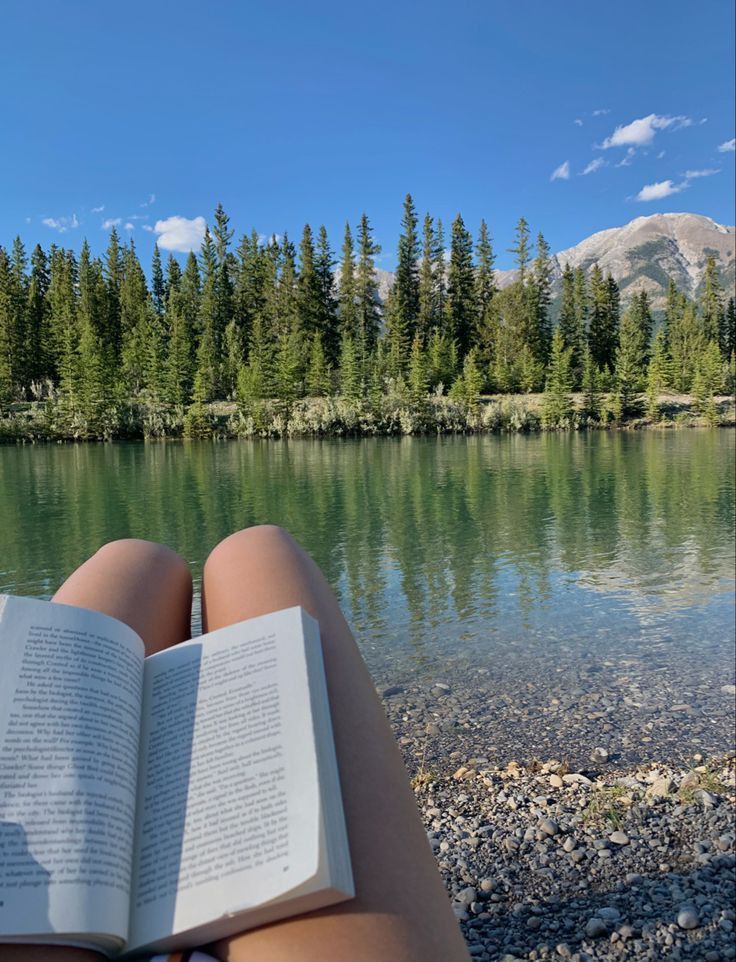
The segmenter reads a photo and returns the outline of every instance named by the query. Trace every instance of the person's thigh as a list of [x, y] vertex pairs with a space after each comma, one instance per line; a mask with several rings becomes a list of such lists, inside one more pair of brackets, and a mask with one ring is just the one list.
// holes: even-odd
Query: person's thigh
[[386, 962], [452, 962], [469, 958], [420, 820], [402, 760], [371, 679], [331, 589], [314, 562], [285, 531], [272, 526], [261, 526], [233, 534], [215, 549], [206, 563], [203, 581], [203, 627], [206, 632], [281, 608], [301, 605], [319, 621], [357, 898], [339, 905], [255, 929], [217, 943], [208, 950], [227, 960], [323, 960], [366, 960]]
[[[189, 638], [190, 632], [192, 585], [190, 572], [184, 560], [170, 549], [155, 543], [133, 539], [109, 542], [68, 577], [53, 597], [53, 601], [95, 610], [113, 616], [133, 628], [144, 641], [147, 655]], [[105, 957], [92, 951], [73, 947], [0, 944], [0, 962], [98, 962]]]

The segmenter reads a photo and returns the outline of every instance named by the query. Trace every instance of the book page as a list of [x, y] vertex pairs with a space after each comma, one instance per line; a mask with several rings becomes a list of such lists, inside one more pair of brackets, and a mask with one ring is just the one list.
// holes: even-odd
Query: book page
[[0, 596], [0, 893], [0, 935], [33, 935], [92, 932], [126, 939], [135, 806], [143, 662], [143, 643], [131, 629], [108, 616], [74, 607], [29, 599]]
[[319, 856], [319, 787], [300, 608], [294, 608], [226, 628], [147, 658], [144, 676], [144, 701], [130, 939], [132, 949], [264, 903], [315, 875]]

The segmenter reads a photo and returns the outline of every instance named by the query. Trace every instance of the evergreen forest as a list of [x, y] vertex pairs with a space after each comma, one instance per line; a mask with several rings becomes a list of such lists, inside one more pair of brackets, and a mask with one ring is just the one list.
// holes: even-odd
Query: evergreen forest
[[[516, 281], [500, 290], [496, 284], [492, 241], [484, 220], [475, 239], [458, 214], [446, 235], [442, 223], [428, 214], [420, 221], [410, 194], [404, 201], [394, 285], [382, 304], [374, 266], [380, 251], [367, 216], [346, 227], [339, 251], [334, 250], [325, 228], [305, 226], [297, 246], [287, 235], [264, 242], [254, 230], [235, 243], [226, 212], [218, 205], [198, 253], [189, 253], [183, 268], [172, 254], [164, 264], [157, 246], [147, 278], [131, 239], [125, 244], [113, 227], [104, 257], [94, 257], [85, 241], [78, 256], [70, 249], [36, 246], [29, 256], [19, 236], [8, 251], [0, 246], [0, 426], [0, 437], [95, 438], [177, 436], [393, 433], [615, 423], [634, 417], [660, 419], [662, 394], [690, 394], [702, 416], [717, 420], [716, 395], [733, 392], [736, 327], [734, 300], [721, 289], [716, 261], [709, 255], [702, 292], [695, 303], [670, 283], [663, 317], [655, 320], [646, 291], [634, 295], [623, 310], [618, 285], [595, 264], [588, 272], [564, 266], [561, 295], [553, 313], [551, 252], [541, 232], [534, 240], [523, 217], [515, 232]], [[487, 395], [522, 395], [544, 392], [538, 413], [489, 404]]]

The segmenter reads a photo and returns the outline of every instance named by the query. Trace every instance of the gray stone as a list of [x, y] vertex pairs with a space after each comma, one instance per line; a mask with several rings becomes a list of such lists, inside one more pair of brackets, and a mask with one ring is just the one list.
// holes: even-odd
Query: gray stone
[[700, 921], [697, 913], [692, 907], [684, 907], [679, 912], [677, 918], [677, 924], [681, 929], [690, 930], [699, 927]]
[[616, 845], [621, 846], [625, 846], [629, 844], [629, 838], [623, 831], [617, 830], [612, 833], [609, 837], [609, 841]]
[[668, 776], [661, 776], [649, 786], [646, 792], [647, 796], [654, 798], [661, 797], [665, 797], [669, 796], [675, 787], [672, 779]]
[[607, 906], [598, 910], [598, 916], [604, 920], [613, 921], [618, 921], [620, 918], [620, 912], [615, 907]]
[[608, 934], [608, 929], [605, 923], [601, 918], [593, 917], [587, 922], [585, 930], [586, 935], [590, 938], [596, 938], [604, 936]]
[[559, 828], [556, 822], [551, 819], [543, 819], [540, 824], [541, 831], [547, 835], [552, 836], [559, 834]]
[[562, 847], [565, 852], [568, 853], [572, 852], [576, 847], [576, 842], [573, 838], [568, 836], [565, 840]]

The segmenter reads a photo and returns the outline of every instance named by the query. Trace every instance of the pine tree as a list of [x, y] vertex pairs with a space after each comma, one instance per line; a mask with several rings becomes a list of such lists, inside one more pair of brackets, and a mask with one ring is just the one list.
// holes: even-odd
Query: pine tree
[[15, 333], [11, 275], [9, 258], [4, 248], [0, 247], [0, 412], [14, 399], [15, 389], [14, 354]]
[[450, 259], [448, 272], [446, 308], [448, 333], [457, 343], [459, 354], [464, 358], [470, 348], [476, 317], [474, 266], [472, 258], [473, 248], [472, 237], [465, 227], [462, 217], [459, 213], [452, 224]]
[[321, 397], [331, 394], [331, 380], [330, 369], [326, 357], [321, 333], [316, 331], [311, 340], [309, 360], [306, 377], [306, 385], [307, 395], [311, 397]]
[[308, 338], [318, 332], [325, 335], [321, 325], [321, 299], [320, 280], [317, 274], [315, 262], [316, 256], [311, 226], [304, 225], [299, 251], [299, 274], [297, 284], [297, 294], [299, 326]]
[[418, 332], [413, 338], [408, 366], [407, 379], [410, 396], [413, 402], [420, 403], [427, 395], [429, 381], [424, 349], [421, 337]]
[[720, 340], [720, 346], [722, 354], [727, 358], [732, 359], [736, 353], [736, 306], [734, 297], [730, 297], [724, 315], [724, 322], [723, 329]]
[[183, 428], [184, 437], [190, 440], [196, 440], [211, 437], [213, 429], [213, 423], [207, 407], [207, 393], [201, 371], [196, 371], [192, 395], [192, 401], [185, 414]]
[[333, 269], [335, 262], [325, 226], [323, 224], [319, 230], [315, 263], [315, 269], [317, 276], [319, 300], [318, 319], [317, 329], [321, 334], [321, 340], [327, 361], [330, 365], [336, 361], [339, 351], [339, 332], [337, 302]]
[[661, 413], [658, 396], [669, 388], [671, 377], [670, 362], [667, 354], [664, 330], [660, 329], [654, 338], [653, 347], [647, 370], [646, 396], [647, 400], [647, 407], [646, 412], [648, 417], [655, 421], [660, 419]]
[[356, 274], [356, 310], [357, 332], [356, 346], [358, 351], [359, 361], [362, 370], [366, 364], [368, 356], [375, 346], [377, 340], [381, 319], [380, 304], [374, 259], [381, 251], [381, 247], [372, 240], [372, 230], [365, 212], [361, 218], [358, 234], [358, 260]]
[[643, 360], [645, 356], [641, 323], [636, 304], [632, 303], [624, 314], [620, 330], [620, 337], [615, 360], [615, 377], [617, 409], [624, 416], [634, 413], [636, 398], [643, 385]]
[[43, 378], [52, 378], [54, 374], [53, 349], [49, 324], [49, 313], [47, 299], [49, 284], [48, 260], [41, 246], [37, 244], [31, 256], [31, 272], [29, 280], [26, 311], [28, 344], [30, 361], [28, 374], [30, 381], [38, 381]]
[[277, 340], [274, 369], [274, 385], [276, 398], [281, 402], [281, 411], [288, 418], [291, 413], [293, 402], [302, 395], [302, 383], [303, 351], [300, 331], [291, 329], [283, 331]]
[[589, 418], [597, 421], [600, 417], [601, 408], [600, 372], [596, 367], [590, 350], [586, 345], [582, 366], [581, 389], [583, 393], [583, 413]]
[[578, 300], [576, 288], [576, 276], [568, 262], [564, 269], [562, 279], [562, 290], [558, 326], [564, 347], [570, 351], [570, 360], [573, 389], [577, 388], [580, 384], [582, 373], [582, 364], [585, 347], [585, 331], [581, 324], [581, 317], [578, 308]]
[[441, 385], [445, 391], [456, 379], [458, 372], [458, 362], [456, 344], [436, 327], [430, 336], [429, 342], [427, 347], [429, 388], [436, 389]]
[[419, 247], [417, 231], [418, 220], [411, 195], [407, 194], [404, 201], [404, 211], [402, 221], [402, 231], [399, 238], [398, 247], [397, 265], [392, 293], [394, 297], [394, 307], [391, 320], [394, 330], [394, 337], [402, 342], [402, 357], [406, 346], [411, 342], [416, 331], [419, 312]]
[[531, 316], [531, 327], [529, 343], [535, 357], [542, 365], [546, 364], [549, 355], [551, 336], [551, 323], [549, 313], [551, 298], [551, 280], [552, 266], [550, 256], [550, 249], [541, 231], [538, 235], [536, 247], [537, 251], [532, 267], [530, 284], [533, 308]]
[[155, 242], [152, 257], [151, 280], [151, 296], [153, 307], [160, 316], [164, 313], [165, 305], [165, 283], [159, 247]]
[[618, 320], [619, 302], [618, 288], [610, 273], [606, 279], [596, 263], [592, 268], [590, 290], [591, 300], [588, 341], [594, 362], [601, 370], [613, 371], [618, 340]]
[[189, 403], [193, 385], [195, 352], [194, 345], [193, 319], [196, 315], [196, 310], [187, 309], [186, 296], [182, 283], [181, 287], [170, 285], [167, 299], [165, 316], [169, 339], [169, 348], [166, 366], [166, 384], [165, 397], [171, 403], [177, 405], [185, 405]]
[[199, 300], [199, 318], [198, 327], [201, 331], [198, 348], [197, 363], [197, 372], [199, 376], [199, 384], [206, 400], [211, 401], [218, 395], [221, 376], [220, 339], [217, 284], [218, 264], [214, 242], [208, 227], [206, 227], [201, 247], [200, 259], [202, 278], [201, 294]]
[[590, 302], [588, 285], [585, 273], [581, 267], [575, 269], [575, 308], [577, 325], [577, 329], [581, 332], [582, 338], [582, 353], [584, 354], [587, 347], [588, 339], [589, 315]]
[[571, 355], [571, 349], [565, 346], [561, 332], [558, 326], [552, 338], [549, 364], [542, 409], [542, 423], [548, 427], [559, 425], [570, 417], [572, 413], [572, 400], [570, 395], [572, 388]]
[[516, 258], [518, 273], [518, 279], [522, 286], [526, 283], [528, 269], [531, 258], [531, 246], [529, 240], [529, 230], [528, 225], [524, 217], [520, 217], [516, 227], [516, 241], [515, 246], [509, 249], [509, 252], [514, 254]]
[[125, 393], [129, 396], [136, 396], [142, 389], [146, 381], [147, 353], [146, 340], [149, 322], [148, 307], [149, 295], [144, 275], [132, 239], [123, 253], [123, 276], [120, 289], [120, 322], [122, 338], [122, 377]]
[[[447, 285], [447, 268], [443, 226], [442, 220], [438, 218], [436, 224], [434, 241], [433, 270], [435, 282], [435, 325], [440, 327], [445, 323], [447, 314], [446, 309]], [[444, 333], [449, 333], [446, 329]]]
[[463, 398], [469, 410], [476, 413], [479, 407], [480, 394], [484, 386], [484, 378], [481, 370], [477, 362], [476, 351], [472, 347], [465, 357], [463, 362], [462, 383], [462, 390]]
[[347, 332], [342, 335], [341, 342], [340, 359], [338, 377], [338, 391], [340, 395], [351, 400], [359, 400], [363, 395], [362, 380], [362, 372], [360, 362], [352, 336]]
[[672, 377], [674, 390], [685, 394], [690, 391], [695, 373], [697, 360], [706, 347], [706, 341], [703, 334], [701, 325], [695, 311], [694, 305], [686, 303], [681, 313], [674, 319], [669, 328], [669, 351], [672, 362]]
[[245, 360], [245, 349], [242, 332], [237, 320], [233, 317], [229, 321], [225, 328], [222, 345], [222, 391], [226, 398], [231, 398], [235, 395], [238, 373]]
[[417, 329], [425, 342], [429, 337], [431, 329], [438, 323], [436, 311], [436, 288], [434, 256], [434, 250], [435, 238], [432, 217], [427, 213], [424, 219], [422, 237], [422, 256], [419, 271], [418, 308]]
[[713, 341], [718, 343], [723, 327], [723, 317], [722, 290], [719, 279], [715, 257], [710, 253], [707, 257], [703, 285], [703, 291], [698, 304], [701, 321], [701, 327], [704, 337], [707, 342]]
[[27, 258], [21, 236], [16, 236], [12, 248], [10, 259], [10, 294], [13, 316], [13, 345], [15, 386], [21, 397], [24, 397], [30, 382], [29, 374], [33, 363], [30, 352], [27, 309], [28, 305], [28, 291]]
[[669, 351], [670, 341], [670, 331], [677, 323], [681, 318], [684, 309], [685, 299], [676, 286], [671, 276], [668, 281], [664, 323], [663, 327], [665, 340], [665, 346]]
[[338, 300], [341, 337], [347, 333], [354, 338], [358, 332], [354, 247], [349, 224], [346, 223], [342, 252], [342, 257], [340, 269], [339, 294]]
[[486, 364], [490, 359], [492, 348], [492, 333], [494, 328], [491, 311], [494, 294], [496, 293], [495, 276], [493, 265], [495, 258], [485, 219], [481, 221], [476, 249], [475, 296], [477, 316], [474, 341], [481, 347]]
[[120, 361], [122, 349], [121, 310], [121, 291], [124, 275], [124, 256], [121, 250], [117, 230], [113, 226], [110, 235], [104, 263], [104, 274], [107, 292], [107, 308], [106, 329], [104, 340], [111, 347], [116, 360]]
[[48, 301], [50, 338], [54, 376], [62, 392], [67, 396], [74, 395], [78, 371], [77, 360], [77, 352], [79, 339], [76, 312], [76, 298], [77, 266], [73, 253], [53, 247], [50, 259]]
[[716, 340], [710, 340], [698, 356], [692, 386], [692, 392], [695, 409], [702, 414], [712, 423], [717, 422], [717, 409], [714, 396], [722, 390], [724, 378], [724, 365]]
[[179, 289], [182, 277], [182, 272], [179, 263], [173, 254], [169, 254], [167, 262], [165, 283], [164, 286], [164, 311], [168, 297], [172, 289]]

